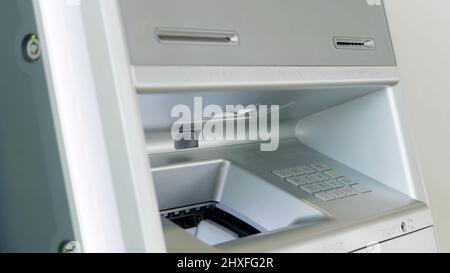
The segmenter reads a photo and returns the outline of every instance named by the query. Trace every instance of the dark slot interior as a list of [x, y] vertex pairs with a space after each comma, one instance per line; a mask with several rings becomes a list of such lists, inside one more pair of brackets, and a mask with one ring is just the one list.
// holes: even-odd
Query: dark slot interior
[[337, 42], [337, 45], [348, 46], [363, 46], [365, 45], [364, 43], [360, 43], [344, 42]]
[[230, 43], [232, 38], [228, 37], [218, 37], [198, 36], [191, 36], [185, 35], [187, 36], [179, 35], [166, 35], [160, 34], [159, 36], [158, 34], [158, 39], [162, 41], [173, 42], [189, 42], [210, 43]]
[[219, 208], [214, 205], [209, 205], [201, 207], [187, 210], [181, 209], [175, 213], [173, 212], [168, 214], [166, 218], [170, 220], [179, 226], [184, 229], [196, 228], [202, 220], [209, 220], [214, 222], [220, 225], [233, 232], [241, 238], [261, 233], [262, 232], [247, 223], [229, 213], [226, 212]]

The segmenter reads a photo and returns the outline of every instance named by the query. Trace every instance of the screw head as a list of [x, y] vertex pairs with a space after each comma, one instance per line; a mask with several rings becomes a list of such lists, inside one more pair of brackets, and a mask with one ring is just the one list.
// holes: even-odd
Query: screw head
[[41, 46], [40, 41], [37, 35], [35, 34], [29, 34], [23, 39], [22, 46], [22, 52], [24, 59], [28, 62], [35, 62], [40, 59], [41, 55]]
[[61, 251], [63, 253], [70, 254], [74, 254], [81, 253], [81, 245], [79, 242], [75, 241], [71, 241], [63, 244]]

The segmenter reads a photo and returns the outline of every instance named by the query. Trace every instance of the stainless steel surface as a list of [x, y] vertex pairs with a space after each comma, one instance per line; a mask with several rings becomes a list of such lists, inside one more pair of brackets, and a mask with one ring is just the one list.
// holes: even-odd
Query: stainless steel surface
[[[178, 192], [172, 199], [189, 197], [188, 202], [201, 199], [197, 198], [197, 192], [191, 189], [201, 190], [194, 177], [192, 180], [188, 177], [205, 166], [216, 169], [208, 175], [209, 179], [207, 183], [217, 185], [216, 187], [204, 187], [210, 193], [208, 197], [214, 197], [241, 214], [264, 227], [268, 232], [259, 235], [237, 240], [210, 249], [207, 251], [237, 251], [244, 249], [250, 251], [268, 251], [294, 244], [302, 245], [301, 240], [308, 236], [324, 236], [333, 230], [342, 229], [362, 223], [375, 222], [394, 214], [417, 210], [421, 211], [426, 205], [413, 199], [304, 146], [295, 139], [283, 141], [280, 149], [274, 153], [260, 152], [257, 144], [240, 145], [199, 151], [190, 151], [150, 156], [158, 195], [164, 205], [169, 196], [166, 191], [157, 190], [163, 185], [166, 190]], [[347, 176], [371, 186], [372, 192], [330, 202], [324, 202], [301, 190], [296, 186], [272, 174], [271, 170], [281, 169], [296, 166], [313, 164], [320, 162]], [[184, 237], [185, 231], [164, 221], [165, 233]], [[196, 251], [203, 248], [196, 243], [191, 245], [193, 249], [185, 248], [184, 251]], [[187, 174], [184, 178], [171, 174], [174, 170]], [[168, 248], [177, 249], [180, 247], [169, 243]], [[183, 185], [194, 185], [187, 191]], [[167, 179], [169, 175], [180, 179]], [[222, 194], [217, 195], [217, 189], [221, 189]], [[426, 222], [422, 225], [428, 226], [432, 223]], [[184, 195], [177, 189], [181, 187]], [[180, 186], [173, 185], [178, 182]], [[188, 173], [185, 168], [190, 168]], [[165, 176], [160, 176], [165, 172]]]
[[[283, 123], [291, 125], [300, 119], [395, 84], [398, 80], [383, 5], [369, 5], [367, 1], [349, 0], [342, 3], [329, 0], [286, 1], [282, 9], [273, 9], [273, 0], [237, 1], [196, 0], [187, 2], [173, 1], [119, 0], [130, 59], [122, 62], [121, 69], [113, 69], [127, 75], [124, 63], [131, 66], [133, 81], [127, 80], [121, 89], [130, 93], [130, 82], [139, 94], [151, 93], [157, 96], [139, 97], [144, 125], [149, 141], [161, 153], [169, 151], [174, 153], [150, 155], [154, 173], [160, 171], [159, 183], [169, 183], [162, 186], [161, 202], [182, 203], [203, 199], [222, 191], [221, 201], [234, 204], [232, 210], [273, 229], [259, 236], [252, 236], [212, 248], [200, 243], [172, 223], [162, 219], [169, 251], [256, 251], [313, 249], [335, 249], [319, 242], [341, 240], [340, 235], [346, 234], [346, 242], [336, 242], [349, 252], [364, 244], [357, 238], [353, 239], [353, 231], [358, 229], [365, 239], [385, 239], [392, 235], [383, 233], [386, 222], [397, 227], [397, 221], [410, 217], [417, 221], [416, 228], [432, 225], [425, 205], [302, 145], [295, 139], [284, 138], [281, 149], [272, 153], [260, 153], [258, 144], [244, 144], [211, 148], [192, 151], [173, 151], [173, 142], [169, 141], [172, 148], [166, 149], [164, 140], [156, 129], [163, 131], [171, 126], [172, 120], [165, 113], [176, 103], [190, 102], [193, 93], [208, 92], [201, 94], [217, 103], [220, 91], [231, 102], [244, 103], [242, 98], [252, 100], [263, 93], [243, 94], [243, 91], [271, 91], [271, 97], [265, 97], [268, 104], [287, 97], [276, 91], [304, 91], [299, 106], [291, 112], [282, 114]], [[317, 162], [325, 163], [337, 171], [364, 181], [374, 190], [370, 193], [332, 202], [323, 202], [302, 191], [294, 185], [272, 175], [271, 170]], [[197, 35], [203, 44], [185, 43], [186, 35], [171, 35], [178, 43], [163, 43], [154, 37], [154, 29], [160, 27], [218, 30], [232, 30], [239, 33], [240, 43], [235, 46], [220, 46], [205, 43], [206, 39]], [[377, 43], [373, 50], [342, 50], [335, 47], [332, 39], [336, 37], [368, 37]], [[326, 216], [308, 226], [308, 221], [292, 222], [287, 226], [282, 220], [292, 220], [290, 208], [302, 204]], [[179, 184], [197, 186], [198, 181], [203, 181], [203, 194], [178, 191]], [[324, 91], [337, 90], [343, 91], [350, 86], [354, 92], [338, 92], [334, 95]], [[402, 138], [402, 132], [398, 131], [380, 132]], [[286, 208], [283, 204], [287, 194], [293, 205]], [[198, 179], [196, 170], [204, 171], [209, 176]], [[258, 12], [254, 12], [248, 20], [254, 4], [258, 6]], [[271, 213], [255, 209], [261, 205]], [[226, 172], [219, 171], [224, 165], [229, 165]], [[228, 17], [218, 17], [219, 11]], [[113, 64], [117, 56], [110, 56]], [[168, 92], [177, 92], [171, 98]], [[109, 50], [117, 43], [111, 43]], [[226, 101], [218, 101], [221, 106]], [[218, 173], [224, 174], [220, 180]]]
[[[269, 183], [257, 176], [225, 160], [212, 160], [186, 164], [181, 164], [158, 168], [152, 170], [156, 192], [160, 209], [164, 210], [214, 201], [219, 203], [222, 209], [245, 221], [253, 223], [263, 231], [271, 231], [297, 224], [303, 224], [321, 221], [327, 217], [319, 211], [314, 209], [292, 195]], [[264, 202], [269, 194], [274, 201]], [[270, 215], [277, 215], [277, 217], [267, 217]]]
[[[157, 66], [173, 65], [178, 66], [292, 66], [394, 66], [395, 62], [383, 5], [370, 5], [365, 0], [348, 0], [344, 1], [326, 0], [285, 0], [282, 5], [272, 0], [230, 0], [226, 1], [216, 0], [194, 0], [188, 1], [166, 0], [120, 0], [123, 21], [126, 33], [132, 65]], [[219, 46], [215, 44], [162, 44], [154, 38], [154, 29], [164, 27], [215, 30], [231, 30], [239, 33], [239, 44], [235, 46]], [[374, 50], [339, 50], [334, 47], [333, 40], [334, 36], [355, 37], [370, 37], [378, 43]]]
[[166, 210], [174, 208], [215, 201], [219, 201], [225, 180], [226, 173], [228, 168], [228, 163], [222, 160], [214, 160], [216, 161], [194, 162], [157, 168], [153, 168], [152, 172], [160, 210]]
[[[370, 86], [334, 87], [310, 88], [288, 91], [280, 91], [276, 89], [269, 91], [243, 91], [236, 88], [214, 92], [190, 92], [166, 93], [161, 92], [157, 93], [139, 95], [139, 102], [144, 129], [153, 131], [162, 129], [169, 130], [177, 118], [172, 116], [171, 112], [175, 105], [187, 105], [193, 113], [194, 107], [194, 97], [202, 97], [203, 107], [210, 105], [218, 105], [224, 109], [229, 105], [280, 105], [280, 121], [300, 120], [305, 117], [343, 103], [378, 91], [383, 90], [384, 86], [372, 85]], [[202, 120], [193, 120], [193, 122], [202, 122]]]
[[439, 251], [435, 242], [432, 238], [436, 237], [435, 236], [435, 231], [434, 227], [429, 227], [407, 235], [398, 237], [388, 241], [377, 243], [355, 251], [355, 253], [418, 253], [438, 253]]
[[215, 91], [233, 90], [246, 91], [260, 91], [322, 89], [341, 87], [381, 86], [394, 85], [399, 81], [397, 67], [379, 67], [349, 66], [345, 67], [315, 66], [299, 66], [279, 67], [273, 66], [159, 66], [131, 66], [134, 86], [139, 93], [181, 92]]
[[[78, 74], [88, 71], [85, 81], [77, 80], [76, 85], [94, 80], [96, 89], [80, 88], [93, 96], [92, 100], [71, 100], [90, 96], [65, 96], [59, 115], [64, 117], [64, 139], [71, 143], [86, 143], [84, 151], [107, 153], [108, 173], [86, 172], [81, 167], [94, 170], [102, 168], [102, 163], [89, 165], [73, 146], [66, 155], [84, 164], [70, 164], [70, 171], [83, 183], [72, 184], [77, 188], [77, 212], [85, 212], [83, 220], [94, 224], [80, 226], [90, 245], [95, 245], [98, 227], [105, 223], [113, 223], [107, 230], [119, 230], [123, 235], [110, 237], [99, 233], [110, 250], [112, 244], [125, 245], [112, 248], [133, 251], [165, 250], [161, 234], [152, 184], [144, 154], [142, 127], [150, 132], [150, 143], [161, 143], [154, 129], [168, 129], [172, 121], [166, 117], [158, 124], [158, 116], [171, 107], [170, 102], [154, 112], [150, 110], [166, 100], [137, 99], [143, 104], [144, 127], [139, 118], [135, 94], [178, 92], [174, 101], [187, 102], [191, 97], [179, 97], [182, 93], [206, 91], [211, 103], [218, 100], [217, 91], [225, 93], [230, 102], [242, 103], [242, 97], [253, 103], [256, 93], [243, 95], [244, 91], [270, 91], [263, 101], [269, 104], [289, 98], [276, 91], [302, 91], [298, 108], [281, 116], [288, 129], [300, 119], [340, 104], [396, 84], [398, 80], [383, 7], [368, 5], [366, 1], [349, 0], [344, 3], [330, 0], [288, 0], [282, 9], [273, 9], [274, 2], [268, 0], [230, 1], [208, 0], [177, 1], [171, 0], [120, 0], [114, 1], [87, 1], [74, 10], [73, 14], [83, 13], [83, 24], [88, 35], [59, 34], [78, 46], [89, 48], [92, 59], [75, 58], [80, 64]], [[197, 241], [172, 223], [162, 219], [169, 251], [286, 251], [342, 249], [348, 251], [363, 245], [365, 239], [382, 240], [432, 225], [427, 206], [308, 148], [296, 140], [285, 138], [280, 149], [272, 153], [260, 153], [258, 144], [245, 144], [152, 155], [153, 172], [159, 172], [159, 198], [169, 206], [215, 197], [225, 204], [231, 204], [229, 210], [258, 223], [268, 231], [263, 234], [235, 241], [215, 247], [209, 247]], [[31, 225], [17, 225], [23, 218], [34, 223], [33, 231], [44, 234], [40, 238], [46, 243], [50, 235], [71, 235], [73, 231], [60, 223], [69, 223], [62, 185], [55, 182], [62, 176], [45, 167], [52, 163], [26, 173], [14, 168], [6, 168], [5, 181], [12, 172], [36, 189], [33, 194], [41, 194], [50, 188], [52, 195], [33, 207], [33, 211], [48, 213], [57, 204], [57, 215], [48, 221], [40, 221], [43, 214], [36, 213], [33, 217], [7, 214], [13, 221], [2, 228], [2, 248], [12, 249], [10, 242]], [[323, 202], [302, 191], [296, 186], [272, 175], [271, 170], [318, 162], [325, 163], [336, 170], [370, 185], [373, 192], [332, 202]], [[217, 42], [234, 38], [212, 38], [194, 34], [195, 42], [184, 35], [162, 35], [166, 42], [155, 40], [154, 28], [180, 26], [195, 30], [229, 30], [239, 33], [239, 43], [235, 46], [218, 46]], [[371, 37], [376, 43], [374, 50], [338, 50], [331, 39], [337, 35], [348, 37]], [[73, 101], [92, 102], [88, 116], [90, 130], [75, 130], [86, 128], [77, 115], [67, 115]], [[27, 120], [22, 118], [0, 125], [6, 128], [32, 123], [31, 131], [54, 132], [51, 125], [36, 129], [34, 119]], [[102, 190], [116, 193], [96, 203], [95, 213], [89, 213], [92, 192], [102, 196]], [[8, 163], [11, 155], [26, 163], [34, 158], [7, 149]], [[375, 134], [391, 134], [403, 141], [403, 131], [396, 127], [396, 131], [376, 131]], [[10, 211], [11, 204], [8, 192], [0, 199], [4, 211]], [[49, 174], [46, 185], [32, 183], [41, 172]], [[74, 23], [76, 17], [64, 16], [46, 16], [57, 21]], [[19, 102], [27, 95], [15, 85], [11, 89], [8, 83], [6, 90], [14, 90]], [[42, 153], [54, 154], [56, 145], [50, 141]], [[15, 196], [24, 194], [12, 180], [3, 186], [14, 186]], [[84, 142], [71, 142], [72, 135], [88, 136]], [[39, 152], [38, 145], [25, 145], [23, 151]], [[92, 131], [102, 139], [97, 141], [81, 131]], [[183, 186], [194, 186], [194, 192], [178, 192]], [[20, 108], [29, 109], [43, 104], [40, 92], [38, 103]], [[299, 218], [298, 206], [301, 212], [311, 212], [312, 217]], [[58, 77], [59, 91], [64, 91], [64, 77]], [[401, 229], [409, 220], [415, 222], [411, 230]], [[32, 241], [26, 236], [20, 241], [26, 243], [39, 239], [34, 233]], [[1, 108], [8, 114], [15, 111], [11, 105]], [[50, 120], [47, 112], [38, 116], [39, 120]], [[66, 65], [52, 67], [57, 71], [64, 71]], [[218, 11], [227, 13], [228, 17], [217, 17]], [[52, 155], [50, 162], [60, 162], [57, 156]], [[31, 134], [23, 134], [25, 140], [36, 137]], [[118, 18], [120, 2], [123, 22]], [[88, 40], [78, 44], [79, 35]], [[421, 175], [408, 169], [407, 175]], [[252, 5], [258, 5], [258, 12], [253, 13]], [[59, 39], [46, 39], [55, 45]], [[18, 42], [3, 45], [8, 49]], [[7, 133], [6, 141], [16, 136]], [[20, 207], [28, 207], [31, 203], [25, 202]], [[400, 160], [402, 164], [409, 166], [407, 160]], [[356, 229], [362, 237], [353, 236]], [[91, 144], [107, 150], [91, 148]], [[52, 246], [62, 240], [52, 240]], [[51, 20], [46, 20], [47, 25], [53, 25]], [[170, 151], [164, 147], [159, 152]]]
[[[240, 91], [236, 90], [209, 92], [188, 92], [139, 94], [140, 111], [147, 142], [147, 152], [154, 154], [157, 153], [176, 152], [171, 133], [171, 126], [177, 121], [177, 117], [172, 117], [172, 109], [178, 105], [186, 105], [194, 114], [194, 98], [202, 98], [202, 106], [217, 105], [225, 110], [227, 105], [280, 105], [280, 122], [279, 127], [280, 139], [292, 138], [301, 133], [311, 133], [311, 131], [297, 129], [299, 121], [309, 117], [313, 117], [324, 111], [338, 107], [346, 103], [359, 105], [357, 99], [362, 99], [369, 102], [370, 107], [359, 107], [358, 116], [372, 116], [373, 127], [366, 129], [365, 123], [357, 128], [347, 128], [347, 131], [364, 132], [369, 136], [378, 135], [375, 131], [383, 125], [391, 130], [387, 125], [392, 124], [389, 100], [380, 100], [376, 97], [386, 97], [386, 88], [376, 85], [367, 86], [306, 88], [293, 91]], [[198, 142], [199, 149], [247, 143], [252, 141], [242, 141], [230, 139], [203, 139]], [[198, 118], [194, 115], [191, 122], [202, 123], [208, 121], [202, 117]], [[321, 137], [326, 139], [329, 135], [325, 132]], [[371, 93], [380, 95], [370, 97]], [[326, 145], [330, 145], [333, 141], [328, 141]], [[339, 127], [338, 123], [332, 125]], [[248, 125], [245, 130], [250, 130]], [[350, 112], [349, 117], [353, 116]], [[363, 139], [372, 139], [366, 137]]]

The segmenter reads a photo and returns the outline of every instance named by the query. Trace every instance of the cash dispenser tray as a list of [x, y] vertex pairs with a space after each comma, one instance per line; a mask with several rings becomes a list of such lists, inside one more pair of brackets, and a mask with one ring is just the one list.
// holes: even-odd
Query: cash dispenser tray
[[230, 213], [226, 212], [226, 209], [221, 209], [220, 203], [214, 202], [209, 202], [202, 204], [174, 209], [175, 210], [161, 211], [162, 215], [179, 226], [186, 230], [194, 236], [199, 239], [210, 244], [217, 244], [261, 233], [261, 231]]
[[[324, 214], [303, 202], [303, 201], [248, 171], [226, 160], [215, 160], [191, 163], [185, 163], [153, 169], [154, 182], [158, 198], [161, 216], [166, 218], [201, 241], [209, 245], [214, 246], [251, 236], [262, 234], [294, 225], [311, 223], [315, 223], [326, 218]], [[266, 198], [271, 195], [270, 201]]]

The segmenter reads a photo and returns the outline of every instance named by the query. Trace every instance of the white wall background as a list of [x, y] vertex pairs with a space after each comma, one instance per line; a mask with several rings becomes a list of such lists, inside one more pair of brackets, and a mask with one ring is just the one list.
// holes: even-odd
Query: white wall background
[[407, 113], [409, 117], [409, 126], [414, 136], [431, 207], [439, 241], [440, 251], [450, 252], [450, 0], [384, 0], [390, 25], [399, 66]]

